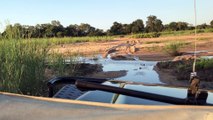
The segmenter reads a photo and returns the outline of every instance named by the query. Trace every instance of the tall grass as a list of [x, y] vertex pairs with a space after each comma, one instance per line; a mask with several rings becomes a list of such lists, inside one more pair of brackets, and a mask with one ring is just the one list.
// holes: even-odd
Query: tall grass
[[[101, 37], [90, 37], [56, 38], [28, 39], [21, 39], [19, 30], [10, 28], [4, 38], [1, 38], [0, 43], [0, 91], [10, 92], [31, 95], [39, 95], [37, 96], [43, 95], [44, 87], [46, 87], [45, 83], [47, 79], [48, 74], [51, 76], [55, 76], [70, 75], [75, 72], [76, 65], [72, 63], [74, 63], [72, 56], [68, 58], [69, 60], [69, 65], [62, 54], [50, 53], [49, 48], [53, 45], [66, 44], [70, 43], [83, 42], [87, 42], [108, 41], [114, 38], [105, 36]], [[49, 73], [46, 71], [50, 71]]]
[[3, 91], [23, 94], [32, 95], [36, 95], [38, 96], [43, 95], [46, 80], [47, 80], [46, 76], [47, 76], [46, 70], [48, 69], [52, 71], [54, 73], [53, 76], [70, 75], [74, 72], [73, 66], [74, 66], [72, 57], [68, 58], [70, 59], [69, 64], [67, 64], [65, 58], [60, 54], [49, 54], [49, 43], [47, 42], [36, 41], [28, 40], [6, 39], [8, 40], [4, 40], [0, 41], [0, 76], [0, 91]]
[[[174, 36], [187, 35], [194, 34], [194, 30], [183, 30], [179, 31], [166, 31], [160, 32], [161, 36]], [[209, 33], [213, 32], [213, 28], [208, 28], [206, 29], [199, 29], [198, 28], [197, 33]]]
[[103, 36], [99, 37], [72, 37], [56, 38], [40, 38], [36, 39], [36, 38], [30, 40], [45, 42], [47, 42], [51, 45], [55, 45], [68, 44], [74, 43], [87, 42], [101, 42], [110, 41], [114, 39], [114, 37], [110, 36]]
[[[67, 38], [57, 39], [53, 38], [49, 39], [45, 38], [41, 39], [26, 39], [24, 40], [20, 38], [20, 32], [16, 29], [10, 28], [4, 38], [1, 38], [0, 43], [0, 91], [3, 91], [23, 94], [32, 95], [42, 95], [44, 90], [45, 82], [47, 74], [46, 71], [48, 69], [54, 70], [54, 75], [65, 75], [65, 73], [69, 73], [74, 72], [72, 68], [70, 72], [65, 72], [65, 68], [66, 69], [73, 66], [73, 64], [68, 65], [64, 62], [65, 58], [61, 55], [57, 54], [49, 54], [50, 45], [57, 44], [75, 42], [77, 41], [77, 39], [71, 38]], [[86, 40], [86, 38], [81, 38], [80, 41]], [[93, 38], [93, 40], [100, 40], [97, 38]]]
[[48, 62], [47, 65], [48, 69], [49, 69], [53, 72], [54, 76], [69, 76], [75, 73], [76, 69], [77, 66], [78, 68], [78, 65], [75, 59], [75, 55], [71, 56], [66, 56], [66, 57], [63, 55], [59, 53], [52, 53], [47, 57], [46, 57]]
[[152, 32], [154, 33], [141, 33], [135, 34], [128, 36], [131, 38], [155, 38], [160, 37], [161, 34], [156, 32]]
[[171, 56], [177, 56], [181, 54], [180, 52], [180, 48], [182, 48], [185, 44], [181, 42], [173, 42], [166, 44], [163, 49], [163, 51]]
[[1, 91], [5, 91], [24, 94], [38, 95], [42, 93], [43, 82], [45, 74], [45, 59], [48, 53], [48, 48], [47, 44], [42, 44], [38, 42], [35, 41], [25, 42], [18, 40], [4, 40], [0, 42], [0, 73], [0, 89]]

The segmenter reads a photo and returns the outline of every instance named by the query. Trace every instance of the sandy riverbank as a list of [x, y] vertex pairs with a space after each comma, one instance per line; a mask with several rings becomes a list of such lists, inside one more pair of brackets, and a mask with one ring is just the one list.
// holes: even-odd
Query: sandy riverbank
[[[132, 52], [126, 51], [126, 47], [124, 46], [119, 48], [119, 51], [117, 51], [117, 54], [128, 54], [132, 55], [137, 56], [142, 60], [161, 61], [174, 59], [171, 57], [163, 51], [163, 47], [167, 44], [171, 42], [181, 42], [186, 44], [180, 50], [180, 52], [185, 53], [190, 52], [194, 50], [194, 35], [184, 35], [182, 36], [170, 36], [155, 38], [143, 38], [139, 39], [121, 38], [115, 38], [114, 40], [103, 42], [92, 42], [78, 43], [59, 45], [55, 46], [51, 48], [51, 52], [57, 52], [65, 54], [63, 55], [74, 54], [86, 56], [91, 56], [99, 54], [105, 54], [107, 50], [108, 50], [116, 46], [123, 45], [121, 44], [125, 45], [128, 43], [134, 43], [134, 48], [135, 48], [134, 52]], [[198, 35], [197, 48], [198, 52], [204, 50], [209, 52], [203, 53], [201, 54], [206, 55], [213, 55], [213, 47], [212, 49], [213, 43], [213, 34], [211, 33], [203, 33]]]
[[[94, 56], [98, 54], [102, 54], [102, 55], [106, 53], [106, 51], [116, 46], [122, 45], [122, 44], [126, 45], [128, 43], [134, 43], [134, 52], [132, 52], [126, 51], [126, 46], [122, 47], [117, 50], [115, 54], [118, 55], [123, 55], [123, 56], [127, 55], [131, 57], [137, 57], [141, 60], [152, 61], [166, 61], [174, 59], [174, 57], [172, 57], [167, 54], [163, 51], [163, 47], [168, 43], [173, 42], [181, 42], [186, 43], [186, 45], [180, 49], [180, 52], [184, 54], [188, 54], [194, 50], [194, 35], [184, 35], [182, 36], [171, 36], [155, 38], [132, 39], [128, 38], [117, 38], [113, 40], [105, 42], [90, 42], [82, 43], [66, 44], [62, 46], [55, 46], [50, 50], [52, 51], [62, 53], [65, 55], [68, 54], [76, 54], [86, 56]], [[202, 52], [197, 55], [202, 56], [213, 56], [213, 34], [211, 33], [203, 33], [198, 35], [197, 46], [197, 50], [200, 51], [205, 51], [207, 52]], [[155, 67], [156, 72], [159, 74], [160, 80], [164, 83], [171, 85], [176, 85], [187, 86], [188, 84], [188, 80], [182, 81], [177, 80], [175, 76], [170, 73], [170, 70], [160, 70]], [[126, 75], [124, 71], [112, 71], [107, 73], [99, 72], [98, 72], [88, 75], [93, 77], [110, 78], [114, 78]], [[201, 86], [213, 89], [211, 84], [207, 82], [203, 82], [202, 81]]]

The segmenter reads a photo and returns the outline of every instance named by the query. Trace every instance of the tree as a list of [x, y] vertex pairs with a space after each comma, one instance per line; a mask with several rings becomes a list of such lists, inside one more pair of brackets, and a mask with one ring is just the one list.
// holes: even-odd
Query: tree
[[168, 29], [174, 31], [185, 30], [189, 29], [189, 25], [188, 27], [189, 24], [185, 22], [171, 22], [170, 24], [169, 22]]
[[123, 27], [123, 31], [122, 29], [123, 33], [124, 34], [130, 34], [132, 32], [131, 28], [132, 28], [131, 24], [124, 24], [122, 25]]
[[210, 23], [211, 27], [213, 27], [213, 19]]
[[197, 28], [200, 29], [205, 29], [209, 26], [205, 23], [204, 24], [198, 25]]
[[159, 19], [156, 18], [158, 17], [151, 15], [147, 17], [148, 20], [146, 22], [146, 31], [149, 32], [159, 32], [163, 30], [163, 25], [161, 20]]
[[188, 23], [184, 22], [177, 22], [177, 30], [187, 30], [188, 28]]
[[113, 35], [119, 35], [124, 34], [124, 32], [123, 25], [121, 23], [115, 22], [114, 22], [109, 31], [110, 34]]
[[86, 36], [90, 33], [95, 31], [95, 28], [91, 26], [88, 24], [83, 23], [79, 25], [78, 28], [79, 32], [78, 30], [80, 36]]
[[144, 25], [142, 20], [140, 19], [136, 19], [138, 20], [134, 21], [130, 24], [131, 28], [131, 32], [133, 33], [137, 33], [145, 31], [144, 30]]
[[47, 23], [49, 24], [42, 24], [42, 29], [44, 30], [43, 33], [43, 37], [54, 37], [54, 32], [53, 34], [52, 28], [53, 28], [51, 24]]
[[53, 20], [52, 22], [51, 20], [51, 25], [52, 25], [50, 29], [51, 29], [53, 36], [56, 37], [59, 35], [56, 34], [60, 33], [59, 37], [60, 36], [61, 38], [63, 36], [64, 28], [60, 23], [59, 21]]
[[78, 28], [77, 30], [78, 26], [79, 25], [70, 25], [66, 27], [65, 30], [65, 36], [71, 37], [72, 36], [78, 36]]
[[96, 29], [92, 31], [87, 35], [90, 36], [102, 36], [106, 34], [102, 31], [104, 30], [98, 29]]
[[170, 30], [175, 31], [177, 31], [178, 27], [176, 22], [172, 22], [168, 24], [170, 25], [168, 26]]
[[3, 37], [3, 33], [0, 32], [0, 41]]

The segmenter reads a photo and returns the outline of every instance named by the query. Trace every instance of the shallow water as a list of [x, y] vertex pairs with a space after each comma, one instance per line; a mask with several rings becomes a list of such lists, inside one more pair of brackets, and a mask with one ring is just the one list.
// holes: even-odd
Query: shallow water
[[85, 63], [97, 64], [101, 64], [103, 67], [103, 71], [116, 71], [125, 70], [127, 71], [127, 75], [119, 78], [115, 78], [118, 80], [122, 80], [138, 82], [153, 83], [162, 83], [159, 78], [159, 76], [155, 70], [153, 70], [153, 67], [156, 65], [157, 61], [142, 61], [135, 58], [137, 60], [132, 61], [126, 60], [113, 60], [109, 58], [107, 58], [105, 59], [100, 56], [95, 57], [99, 60], [95, 60], [88, 58], [80, 57], [78, 60]]
[[[142, 61], [135, 58], [137, 60], [132, 61], [126, 60], [112, 60], [109, 58], [104, 59], [100, 56], [95, 57], [98, 59], [94, 60], [89, 58], [80, 57], [78, 60], [81, 62], [93, 64], [101, 64], [103, 67], [103, 71], [112, 71], [127, 70], [127, 75], [119, 78], [116, 78], [116, 80], [122, 80], [138, 82], [151, 83], [153, 83], [164, 84], [160, 81], [159, 76], [155, 70], [153, 70], [154, 66], [156, 65], [157, 61]], [[153, 86], [133, 85], [128, 84], [123, 88], [134, 90], [165, 95], [180, 98], [186, 98], [187, 93], [187, 89], [157, 86]], [[112, 103], [113, 96], [114, 94], [113, 93], [105, 92], [97, 90], [98, 91], [93, 91], [89, 92], [78, 98], [78, 100], [91, 101], [101, 102]], [[168, 105], [170, 104], [155, 101], [138, 98], [123, 95], [119, 95], [118, 99], [116, 100], [115, 104], [135, 104], [154, 105]], [[213, 93], [209, 91], [209, 96], [207, 100], [207, 102], [212, 104], [213, 100]], [[112, 86], [119, 86], [119, 84], [113, 84], [109, 82], [105, 82], [104, 84]]]

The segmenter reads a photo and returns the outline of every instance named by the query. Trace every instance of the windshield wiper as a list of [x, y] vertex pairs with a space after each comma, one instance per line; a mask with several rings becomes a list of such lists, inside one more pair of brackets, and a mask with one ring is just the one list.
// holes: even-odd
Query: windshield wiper
[[109, 92], [120, 94], [135, 97], [145, 99], [157, 101], [167, 103], [179, 105], [202, 105], [213, 106], [213, 104], [206, 103], [206, 100], [208, 96], [208, 93], [205, 91], [201, 91], [201, 96], [193, 100], [188, 100], [187, 96], [185, 99], [172, 97], [168, 96], [151, 93], [144, 92], [138, 91], [122, 88], [115, 87], [111, 86], [105, 85], [89, 82], [84, 81], [80, 80], [77, 80], [75, 84], [78, 89], [89, 90], [100, 90], [104, 91]]

